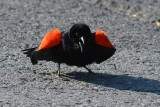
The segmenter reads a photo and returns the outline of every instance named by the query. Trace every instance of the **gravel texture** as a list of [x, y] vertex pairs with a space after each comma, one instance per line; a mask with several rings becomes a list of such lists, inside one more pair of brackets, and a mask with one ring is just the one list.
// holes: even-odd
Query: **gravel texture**
[[[160, 107], [160, 26], [158, 21], [160, 18], [160, 0], [83, 0], [0, 0], [0, 107], [53, 107], [58, 106], [66, 107], [75, 106], [122, 107]], [[28, 58], [25, 57], [21, 52], [22, 49], [37, 46], [40, 42], [46, 32], [53, 28], [58, 27], [67, 30], [70, 26], [77, 22], [83, 22], [89, 25], [93, 31], [97, 29], [102, 29], [106, 31], [109, 38], [116, 47], [117, 49], [116, 54], [108, 60], [100, 64], [92, 64], [87, 66], [96, 74], [86, 79], [87, 71], [83, 68], [78, 68], [74, 66], [66, 66], [64, 63], [61, 68], [63, 74], [63, 78], [58, 78], [55, 74], [51, 75], [51, 72], [55, 72], [57, 68], [56, 64], [52, 62], [41, 62], [37, 65], [33, 66]], [[116, 68], [112, 65], [116, 64]]]

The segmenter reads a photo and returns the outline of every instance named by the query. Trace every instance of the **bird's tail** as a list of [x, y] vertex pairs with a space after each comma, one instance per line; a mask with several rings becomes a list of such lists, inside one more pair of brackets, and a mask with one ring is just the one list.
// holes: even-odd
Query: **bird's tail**
[[33, 48], [30, 48], [22, 50], [23, 54], [24, 54], [28, 57], [30, 57], [30, 59], [33, 65], [37, 64], [38, 62], [36, 55], [36, 51], [35, 50], [37, 47]]
[[30, 48], [22, 50], [23, 54], [24, 54], [28, 57], [31, 57], [31, 55], [36, 48], [37, 47], [33, 48]]

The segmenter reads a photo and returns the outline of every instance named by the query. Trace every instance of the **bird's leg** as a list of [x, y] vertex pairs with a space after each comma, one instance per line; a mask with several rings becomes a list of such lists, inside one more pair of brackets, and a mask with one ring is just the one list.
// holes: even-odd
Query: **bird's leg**
[[69, 81], [69, 79], [68, 78], [64, 78], [63, 75], [61, 77], [60, 72], [60, 63], [58, 63], [58, 68], [57, 73], [59, 78], [64, 81]]
[[83, 67], [89, 71], [87, 72], [89, 72], [87, 77], [91, 76], [89, 75], [92, 74], [96, 74], [90, 70], [90, 69], [85, 66]]

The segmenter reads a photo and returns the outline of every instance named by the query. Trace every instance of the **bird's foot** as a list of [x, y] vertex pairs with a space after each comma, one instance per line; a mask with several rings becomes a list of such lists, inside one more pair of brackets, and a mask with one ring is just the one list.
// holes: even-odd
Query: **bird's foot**
[[58, 70], [56, 71], [57, 75], [56, 75], [60, 80], [65, 81], [69, 81], [69, 80], [65, 74], [60, 74], [60, 71]]
[[55, 73], [58, 75], [56, 76], [60, 78], [61, 74], [60, 76], [60, 71], [58, 69]]
[[86, 78], [87, 78], [92, 74], [96, 75], [95, 74], [95, 73], [90, 70], [90, 69], [85, 66], [83, 67], [88, 70], [88, 74]]
[[89, 71], [87, 77], [87, 78], [91, 75], [93, 74], [94, 75], [96, 74], [90, 70]]

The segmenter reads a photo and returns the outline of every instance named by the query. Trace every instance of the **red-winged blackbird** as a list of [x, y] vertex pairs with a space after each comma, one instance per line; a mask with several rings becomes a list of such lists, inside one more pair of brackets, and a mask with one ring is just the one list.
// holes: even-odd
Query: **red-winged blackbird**
[[86, 68], [89, 72], [89, 74], [93, 72], [85, 66], [92, 63], [98, 63], [98, 64], [106, 60], [112, 56], [115, 52], [116, 50], [107, 37], [107, 36], [103, 30], [98, 30], [93, 33], [91, 31], [88, 25], [79, 23], [77, 23], [72, 26], [69, 31], [61, 31], [60, 29], [56, 28], [50, 31], [46, 34], [42, 40], [41, 44], [37, 47], [28, 49], [22, 50], [27, 56], [28, 58], [29, 56], [33, 65], [38, 63], [38, 60], [42, 60], [51, 61], [58, 63], [58, 75], [60, 75], [60, 63], [64, 63], [68, 65], [73, 65]]

